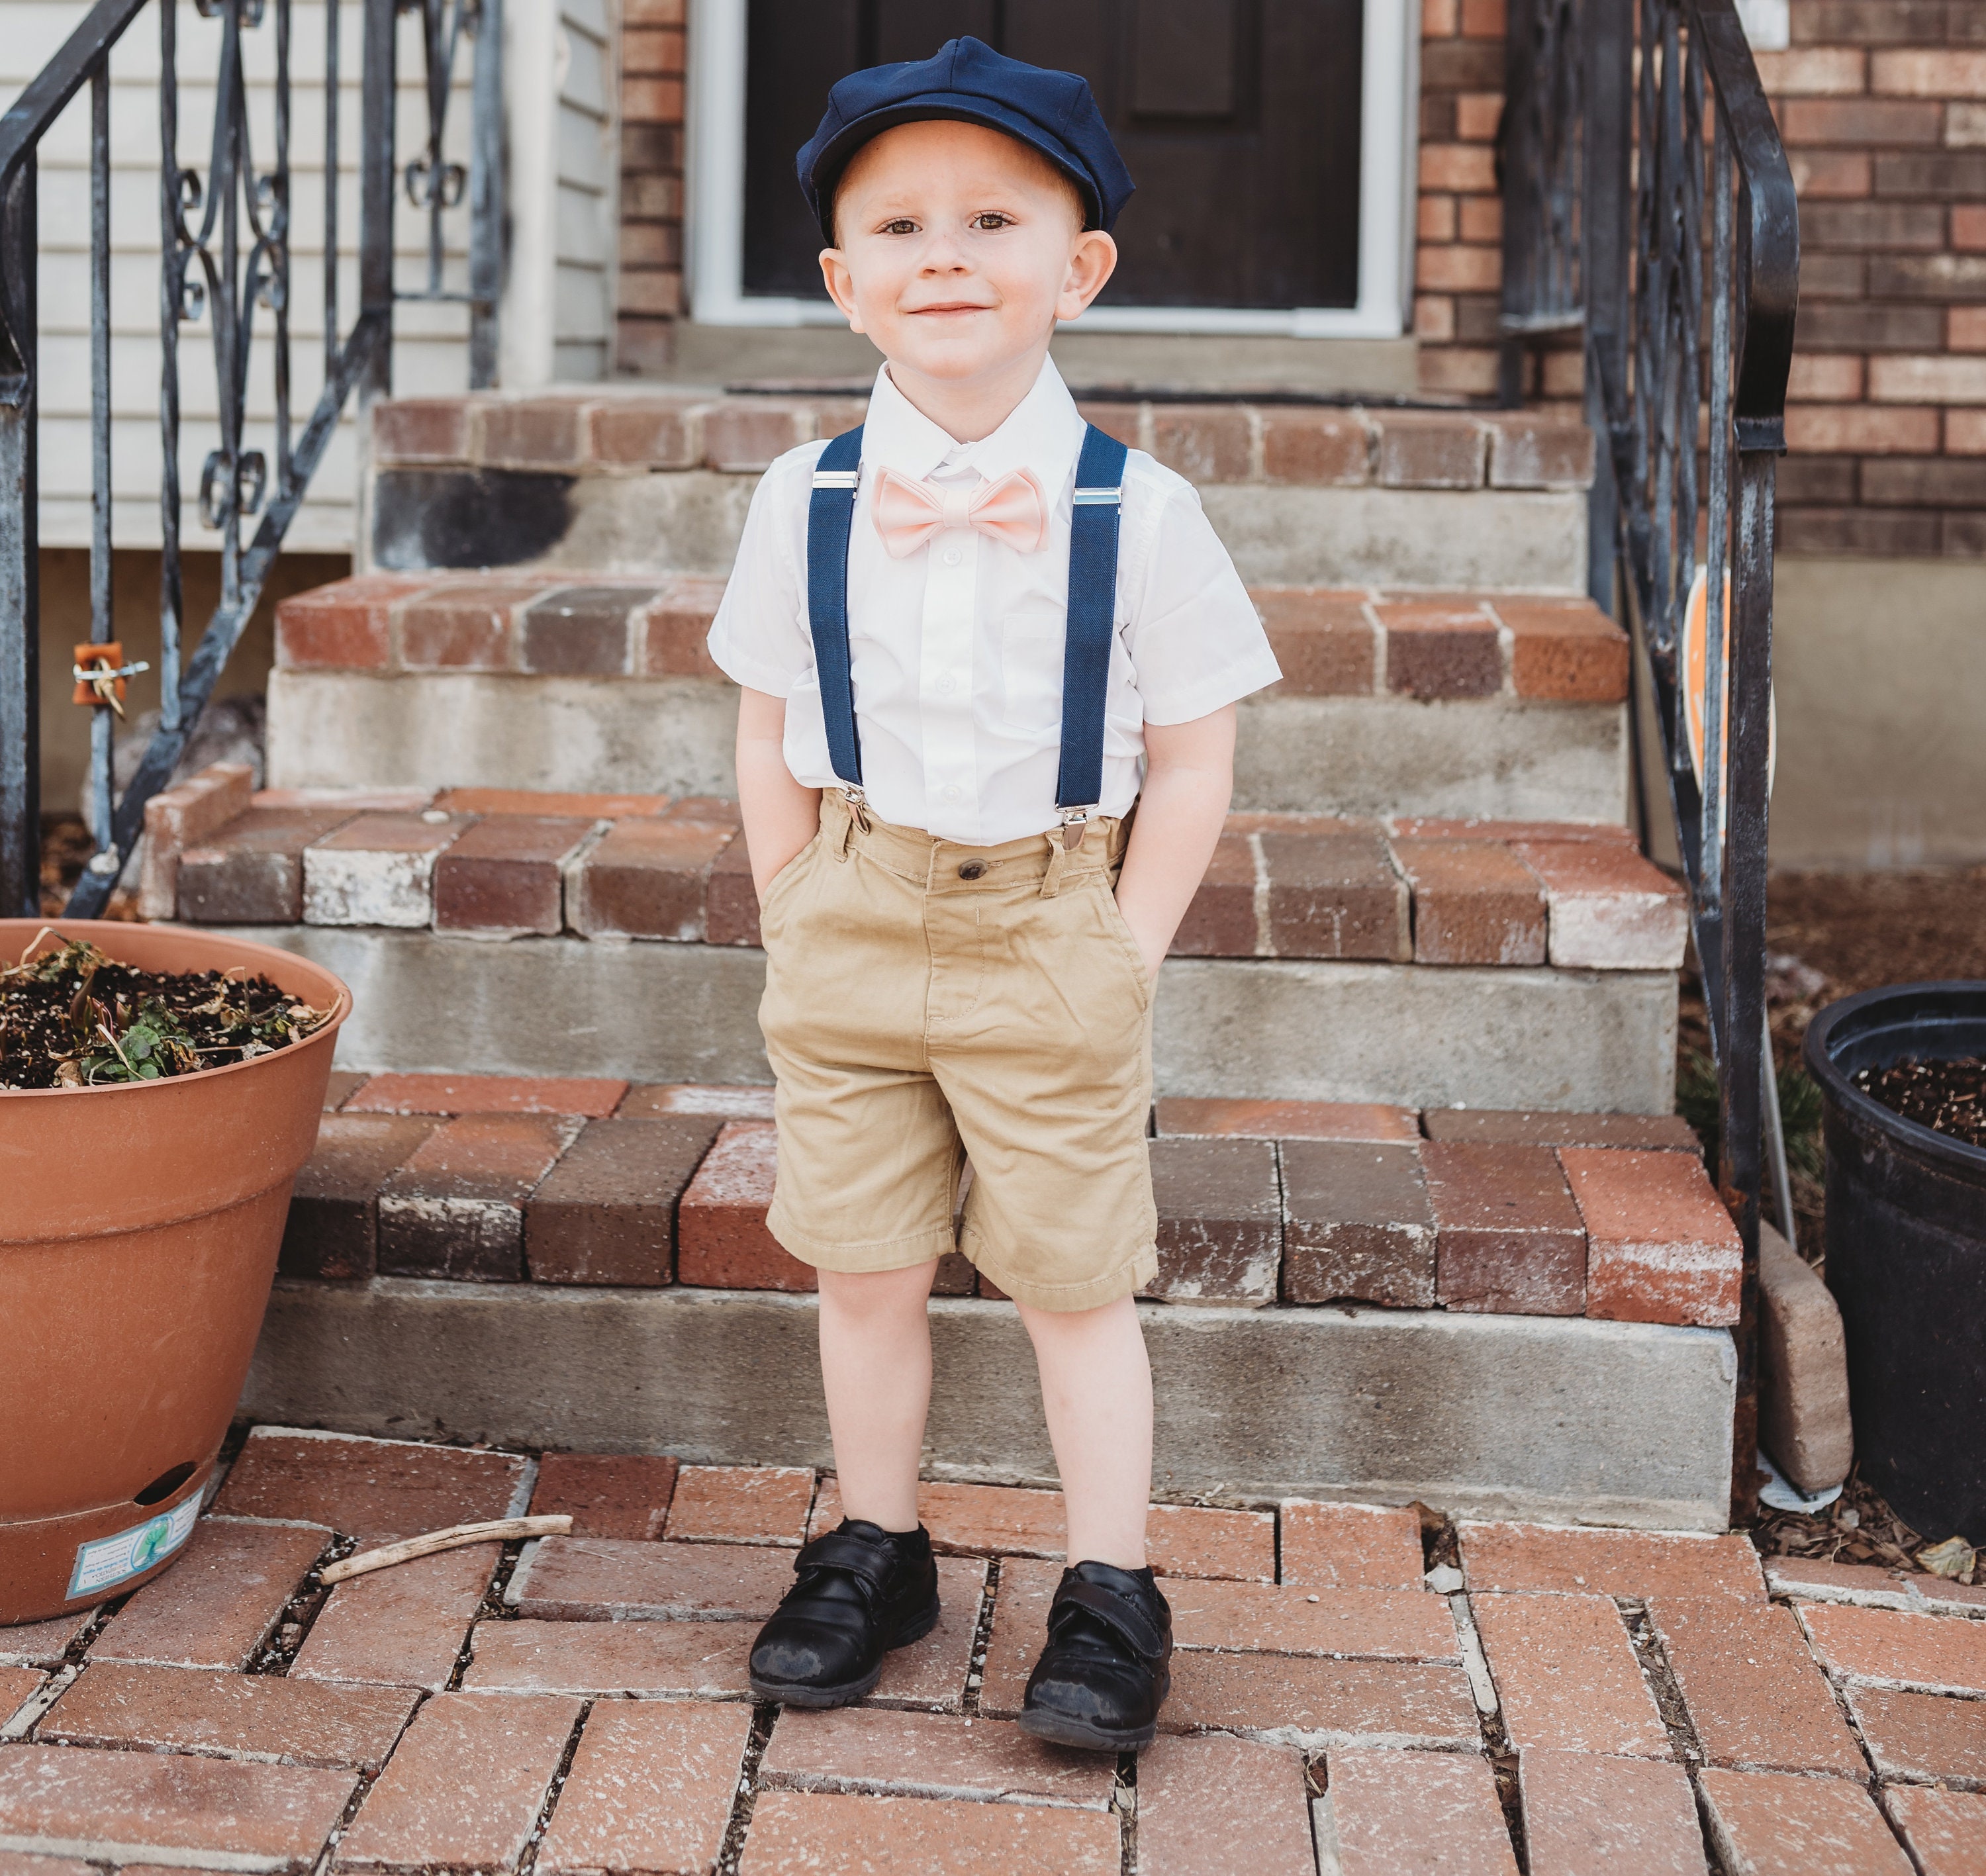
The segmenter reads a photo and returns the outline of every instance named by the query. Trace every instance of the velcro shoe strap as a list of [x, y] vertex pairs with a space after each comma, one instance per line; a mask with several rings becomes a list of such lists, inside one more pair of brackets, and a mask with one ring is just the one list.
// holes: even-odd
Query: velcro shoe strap
[[1119, 1635], [1142, 1659], [1155, 1663], [1164, 1658], [1165, 1644], [1160, 1632], [1128, 1600], [1105, 1588], [1075, 1578], [1065, 1580], [1054, 1596], [1049, 1620], [1052, 1629], [1060, 1612], [1073, 1605], [1100, 1620]]
[[830, 1569], [842, 1571], [853, 1577], [872, 1602], [884, 1592], [893, 1571], [894, 1559], [890, 1550], [852, 1534], [834, 1531], [815, 1539], [800, 1550], [795, 1561], [796, 1573], [803, 1578], [810, 1572]]

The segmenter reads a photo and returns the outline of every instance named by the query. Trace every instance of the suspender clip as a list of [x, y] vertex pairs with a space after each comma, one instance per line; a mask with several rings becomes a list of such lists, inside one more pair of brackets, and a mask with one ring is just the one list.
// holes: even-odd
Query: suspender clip
[[1090, 807], [1063, 807], [1059, 811], [1063, 848], [1072, 853], [1081, 846], [1086, 833], [1086, 825], [1092, 810]]

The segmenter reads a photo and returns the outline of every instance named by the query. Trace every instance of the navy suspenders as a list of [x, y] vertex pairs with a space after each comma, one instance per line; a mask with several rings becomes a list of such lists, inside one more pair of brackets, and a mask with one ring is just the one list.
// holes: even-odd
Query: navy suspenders
[[[1114, 627], [1116, 578], [1126, 445], [1093, 426], [1087, 426], [1076, 470], [1067, 601], [1062, 733], [1056, 803], [1071, 840], [1100, 799], [1107, 681]], [[859, 803], [862, 776], [852, 685], [847, 603], [847, 561], [863, 433], [860, 426], [833, 439], [822, 453], [813, 473], [807, 537], [807, 600], [830, 762], [836, 774]]]
[[830, 761], [834, 772], [860, 798], [861, 770], [853, 703], [847, 606], [847, 560], [863, 429], [860, 426], [831, 440], [819, 460], [813, 473], [807, 537], [808, 608]]

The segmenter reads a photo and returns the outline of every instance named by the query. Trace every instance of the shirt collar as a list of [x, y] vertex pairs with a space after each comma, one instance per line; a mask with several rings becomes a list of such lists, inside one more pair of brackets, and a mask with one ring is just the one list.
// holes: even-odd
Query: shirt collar
[[879, 369], [865, 422], [862, 453], [865, 464], [886, 466], [912, 479], [925, 479], [941, 468], [969, 467], [991, 480], [1023, 466], [1033, 471], [1053, 501], [1072, 476], [1086, 426], [1052, 359], [1045, 359], [1034, 386], [1000, 426], [987, 437], [963, 446], [914, 407], [891, 380], [887, 365]]

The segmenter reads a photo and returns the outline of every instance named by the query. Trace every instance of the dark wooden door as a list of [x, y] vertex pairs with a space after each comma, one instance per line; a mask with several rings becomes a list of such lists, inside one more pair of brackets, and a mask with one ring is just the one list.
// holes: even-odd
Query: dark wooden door
[[1008, 55], [1087, 77], [1139, 188], [1117, 224], [1120, 265], [1099, 305], [1237, 308], [1348, 307], [1357, 301], [1362, 0], [749, 0], [744, 288], [748, 293], [823, 298], [816, 260], [820, 242], [794, 179], [793, 154], [816, 126], [830, 84], [847, 72], [875, 63], [927, 57], [951, 36], [970, 32]]

